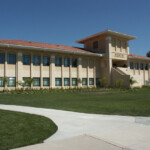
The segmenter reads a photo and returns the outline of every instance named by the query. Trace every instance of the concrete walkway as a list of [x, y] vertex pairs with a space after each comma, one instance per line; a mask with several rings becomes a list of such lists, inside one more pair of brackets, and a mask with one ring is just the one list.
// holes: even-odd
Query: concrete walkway
[[95, 150], [108, 150], [106, 149], [113, 150], [129, 149], [140, 150], [150, 150], [150, 117], [129, 117], [125, 116], [105, 115], [88, 114], [82, 113], [71, 112], [58, 110], [29, 107], [22, 106], [4, 105], [0, 105], [0, 109], [10, 110], [15, 111], [23, 112], [45, 116], [52, 119], [58, 126], [58, 131], [51, 137], [45, 140], [43, 144], [39, 144], [17, 149], [24, 150], [49, 150], [47, 149], [56, 150], [60, 149], [67, 150]]

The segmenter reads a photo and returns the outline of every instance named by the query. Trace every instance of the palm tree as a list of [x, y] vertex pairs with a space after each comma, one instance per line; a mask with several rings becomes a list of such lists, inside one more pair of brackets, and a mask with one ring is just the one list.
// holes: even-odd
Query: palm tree
[[130, 81], [129, 79], [131, 87], [133, 84], [137, 83], [136, 79], [135, 81], [133, 77], [130, 77]]
[[147, 57], [150, 57], [150, 51], [147, 52]]
[[7, 85], [8, 81], [8, 78], [7, 77], [3, 77], [2, 80], [3, 80], [4, 88], [7, 92], [9, 90], [6, 90]]

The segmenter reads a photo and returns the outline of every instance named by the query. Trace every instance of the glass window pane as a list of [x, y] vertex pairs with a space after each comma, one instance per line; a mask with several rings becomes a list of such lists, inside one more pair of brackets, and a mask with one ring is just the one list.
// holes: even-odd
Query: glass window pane
[[94, 85], [94, 78], [89, 78], [89, 85]]
[[40, 78], [33, 78], [33, 86], [40, 86]]
[[4, 87], [4, 82], [2, 77], [0, 77], [0, 87]]
[[30, 65], [31, 61], [31, 59], [30, 55], [23, 55], [23, 65]]
[[60, 78], [55, 78], [55, 86], [62, 86], [62, 79]]
[[50, 60], [48, 56], [43, 56], [43, 66], [49, 66], [50, 62]]
[[5, 60], [5, 54], [4, 53], [0, 53], [0, 64], [4, 64]]
[[96, 86], [100, 86], [100, 78], [96, 78]]
[[77, 86], [77, 78], [72, 78], [72, 86]]
[[33, 65], [37, 65], [36, 66], [40, 65], [40, 56], [33, 56]]
[[72, 67], [77, 67], [77, 59], [74, 59], [73, 57], [72, 62]]
[[61, 57], [55, 57], [55, 66], [61, 66], [62, 64], [62, 62]]
[[7, 57], [7, 63], [10, 64], [16, 64], [16, 54], [8, 54]]
[[82, 78], [82, 85], [87, 85], [87, 78]]
[[143, 63], [140, 64], [140, 69], [143, 70], [144, 68]]
[[69, 67], [70, 63], [70, 59], [68, 58], [64, 58], [64, 67]]
[[135, 69], [138, 70], [139, 68], [139, 64], [137, 63], [135, 63]]
[[135, 68], [133, 66], [133, 62], [130, 62], [130, 69], [131, 69]]
[[9, 77], [8, 80], [7, 86], [10, 87], [16, 87], [16, 78], [14, 77]]
[[50, 85], [49, 82], [49, 78], [43, 78], [43, 86], [49, 86]]
[[64, 86], [70, 86], [70, 78], [64, 78]]
[[29, 77], [23, 77], [23, 82], [25, 82], [25, 87], [30, 87], [30, 83], [29, 85], [28, 80], [31, 78]]
[[145, 64], [145, 70], [148, 70], [148, 64]]

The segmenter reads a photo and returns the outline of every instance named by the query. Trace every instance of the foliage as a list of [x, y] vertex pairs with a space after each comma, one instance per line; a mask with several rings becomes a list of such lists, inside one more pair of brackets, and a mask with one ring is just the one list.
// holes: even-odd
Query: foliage
[[147, 52], [147, 57], [150, 57], [150, 51]]
[[7, 77], [3, 77], [2, 79], [4, 84], [4, 86], [6, 86], [8, 82], [8, 78]]
[[122, 83], [123, 83], [123, 79], [118, 79], [116, 82], [116, 87], [121, 87]]
[[131, 76], [129, 81], [131, 86], [135, 84], [136, 83], [137, 83], [136, 79], [135, 81], [133, 77], [132, 78]]
[[99, 79], [100, 85], [102, 87], [106, 87], [107, 79], [106, 77], [101, 78], [103, 79]]
[[82, 83], [82, 79], [80, 77], [79, 79], [78, 77], [77, 82], [78, 85]]

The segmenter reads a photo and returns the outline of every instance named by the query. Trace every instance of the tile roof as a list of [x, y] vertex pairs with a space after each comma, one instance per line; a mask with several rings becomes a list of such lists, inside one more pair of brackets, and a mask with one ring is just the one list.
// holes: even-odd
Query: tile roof
[[138, 57], [143, 58], [150, 59], [150, 57], [143, 56], [134, 54], [129, 54], [129, 56]]
[[60, 50], [64, 50], [78, 52], [89, 53], [93, 53], [89, 51], [82, 48], [80, 48], [69, 46], [60, 45], [52, 44], [45, 43], [35, 42], [30, 41], [18, 40], [6, 40], [0, 39], [0, 43], [3, 44], [17, 45], [26, 46], [36, 47], [45, 48], [56, 49]]

